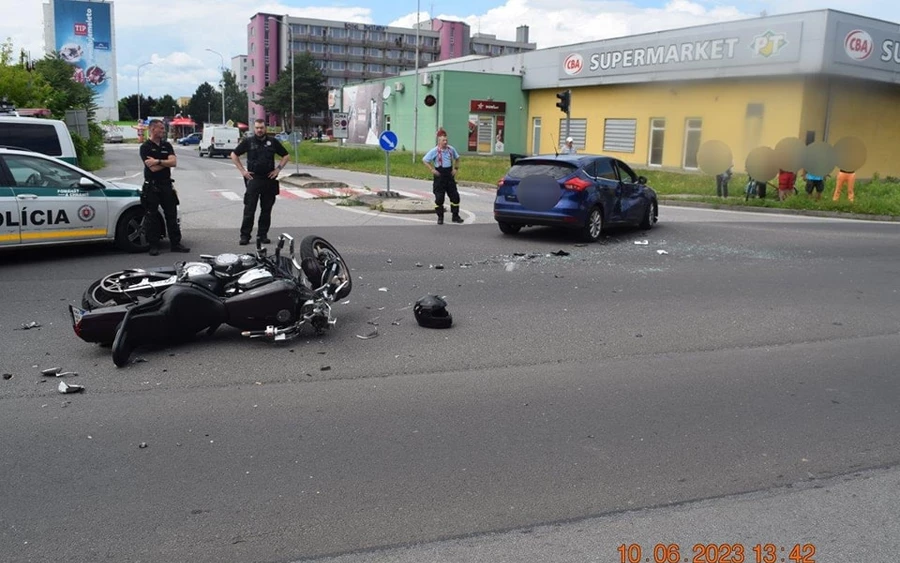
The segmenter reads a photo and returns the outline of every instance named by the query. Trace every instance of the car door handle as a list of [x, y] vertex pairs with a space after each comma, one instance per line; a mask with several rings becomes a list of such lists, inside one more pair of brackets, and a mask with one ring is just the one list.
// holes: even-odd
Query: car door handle
[[38, 199], [38, 195], [34, 194], [17, 194], [17, 199], [27, 200], [31, 200]]

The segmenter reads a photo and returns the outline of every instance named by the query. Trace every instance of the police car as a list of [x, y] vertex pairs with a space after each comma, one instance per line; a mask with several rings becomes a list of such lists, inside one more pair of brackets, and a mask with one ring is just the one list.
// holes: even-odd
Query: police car
[[[121, 249], [131, 252], [146, 251], [149, 247], [142, 227], [144, 211], [140, 203], [141, 187], [136, 185], [112, 183], [55, 158], [31, 151], [0, 147], [0, 249], [30, 246], [93, 242], [115, 242]], [[160, 213], [159, 222], [165, 221]]]

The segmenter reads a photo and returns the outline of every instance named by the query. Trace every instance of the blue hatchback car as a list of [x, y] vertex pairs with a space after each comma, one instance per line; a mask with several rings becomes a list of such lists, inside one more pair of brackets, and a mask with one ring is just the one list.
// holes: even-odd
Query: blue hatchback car
[[202, 137], [202, 133], [196, 132], [188, 135], [177, 140], [178, 144], [184, 146], [198, 144], [200, 143]]
[[646, 178], [639, 176], [624, 162], [606, 155], [547, 155], [516, 158], [510, 169], [499, 183], [494, 204], [494, 216], [503, 234], [517, 234], [523, 226], [553, 226], [577, 230], [584, 240], [595, 242], [607, 226], [624, 224], [649, 229], [658, 221], [658, 202], [656, 192], [646, 184]]

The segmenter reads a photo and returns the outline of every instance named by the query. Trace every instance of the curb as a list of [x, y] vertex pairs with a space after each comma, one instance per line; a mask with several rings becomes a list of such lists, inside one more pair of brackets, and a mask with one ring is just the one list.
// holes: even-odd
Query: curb
[[900, 222], [900, 216], [884, 215], [877, 215], [818, 210], [792, 209], [786, 209], [752, 206], [721, 204], [687, 201], [678, 198], [660, 197], [659, 200], [661, 205], [710, 209], [739, 211], [744, 212], [766, 213], [788, 215], [795, 215], [862, 220], [869, 221]]

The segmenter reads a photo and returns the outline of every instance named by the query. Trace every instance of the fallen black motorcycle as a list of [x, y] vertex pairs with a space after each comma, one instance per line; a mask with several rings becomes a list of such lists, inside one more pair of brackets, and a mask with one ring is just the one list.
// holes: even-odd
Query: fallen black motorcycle
[[[111, 345], [114, 363], [118, 366], [126, 365], [135, 347], [150, 344], [168, 344], [188, 341], [204, 330], [211, 334], [222, 324], [241, 329], [244, 336], [280, 341], [298, 336], [304, 326], [310, 326], [318, 335], [337, 323], [332, 316], [330, 303], [348, 296], [353, 286], [350, 271], [339, 252], [322, 237], [307, 236], [300, 243], [300, 262], [294, 255], [294, 238], [283, 233], [278, 240], [274, 254], [269, 256], [265, 248], [258, 248], [255, 256], [227, 254], [201, 256], [202, 261], [180, 263], [173, 268], [135, 269], [116, 272], [91, 283], [82, 299], [84, 308], [69, 306], [75, 333], [85, 341]], [[287, 255], [282, 254], [288, 244]]]

